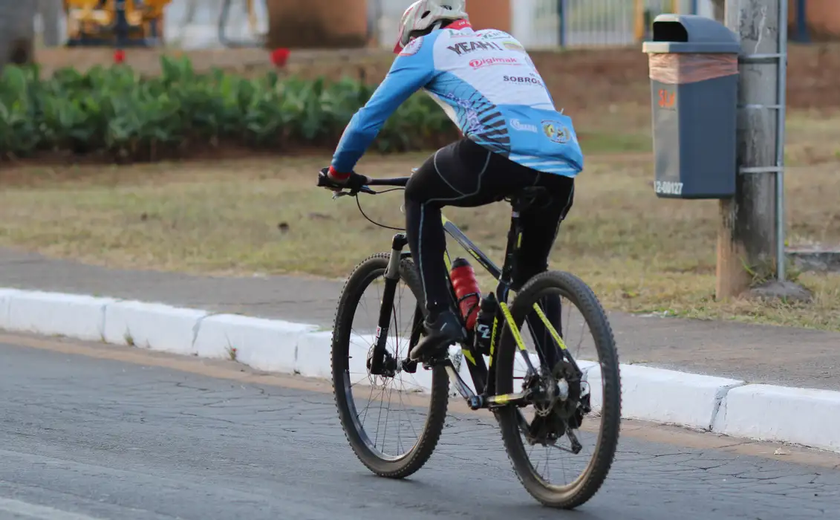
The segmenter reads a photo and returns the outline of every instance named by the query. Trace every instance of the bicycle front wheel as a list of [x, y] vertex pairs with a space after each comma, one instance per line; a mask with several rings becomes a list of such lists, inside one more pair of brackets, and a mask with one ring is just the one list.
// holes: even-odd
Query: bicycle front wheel
[[[613, 462], [619, 437], [621, 405], [619, 364], [613, 334], [604, 311], [591, 289], [580, 279], [568, 273], [546, 272], [531, 279], [516, 296], [510, 310], [513, 320], [519, 329], [522, 346], [518, 344], [512, 330], [506, 325], [502, 331], [496, 377], [498, 394], [518, 392], [529, 386], [536, 391], [534, 401], [528, 407], [506, 406], [497, 412], [506, 449], [514, 469], [526, 490], [544, 506], [571, 510], [585, 503], [595, 495], [603, 483]], [[545, 330], [544, 319], [552, 321], [558, 337]], [[536, 370], [536, 378], [529, 375], [525, 355]]]
[[376, 330], [385, 287], [384, 278], [390, 254], [382, 253], [370, 257], [358, 265], [347, 281], [341, 295], [336, 314], [332, 347], [332, 375], [335, 400], [342, 425], [350, 445], [361, 462], [376, 475], [392, 478], [404, 478], [419, 470], [427, 461], [436, 447], [444, 425], [448, 402], [449, 379], [444, 366], [437, 366], [428, 371], [420, 364], [412, 374], [399, 365], [424, 332], [422, 324], [424, 300], [421, 282], [416, 268], [410, 259], [400, 261], [400, 281], [395, 293], [386, 345], [386, 374], [372, 375], [367, 357], [373, 352]]

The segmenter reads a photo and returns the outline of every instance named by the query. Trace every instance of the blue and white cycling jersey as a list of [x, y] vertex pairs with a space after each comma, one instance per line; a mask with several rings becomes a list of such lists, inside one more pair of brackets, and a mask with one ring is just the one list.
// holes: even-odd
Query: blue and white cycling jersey
[[422, 88], [439, 103], [467, 138], [524, 166], [543, 172], [574, 177], [583, 169], [583, 157], [571, 119], [557, 111], [542, 78], [522, 45], [508, 33], [496, 30], [474, 31], [467, 22], [461, 21], [411, 41], [396, 58], [388, 74], [367, 103], [352, 119], [341, 138], [331, 165], [339, 172], [351, 172], [391, 114], [416, 91]]

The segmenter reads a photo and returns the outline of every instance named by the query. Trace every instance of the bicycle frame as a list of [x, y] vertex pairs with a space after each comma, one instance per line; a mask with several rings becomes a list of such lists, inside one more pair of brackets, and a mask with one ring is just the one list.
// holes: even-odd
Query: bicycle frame
[[[444, 231], [457, 242], [489, 273], [498, 281], [495, 293], [500, 308], [493, 323], [488, 364], [471, 343], [461, 346], [461, 352], [467, 361], [470, 374], [476, 389], [475, 393], [467, 386], [450, 360], [446, 359], [445, 366], [451, 381], [472, 409], [489, 408], [525, 403], [532, 391], [526, 390], [517, 393], [497, 395], [495, 388], [495, 374], [491, 369], [498, 355], [497, 347], [502, 331], [502, 319], [507, 324], [527, 367], [526, 377], [537, 374], [508, 306], [508, 300], [512, 286], [512, 276], [515, 266], [515, 254], [521, 245], [522, 231], [520, 220], [520, 201], [512, 201], [513, 207], [503, 267], [499, 267], [466, 236], [452, 221], [443, 216]], [[385, 288], [381, 306], [370, 369], [372, 374], [382, 374], [387, 368], [385, 364], [386, 343], [396, 287], [399, 280], [399, 265], [402, 258], [411, 257], [411, 253], [403, 250], [407, 244], [405, 233], [398, 233], [393, 237], [391, 254], [385, 274]], [[534, 304], [536, 313], [566, 357], [577, 368], [576, 364], [567, 353], [565, 344], [538, 304]], [[419, 301], [415, 313], [410, 344], [415, 345], [422, 329], [423, 316]], [[416, 363], [407, 359], [400, 361], [407, 372], [416, 371]], [[447, 249], [444, 255], [448, 273], [452, 267]], [[457, 300], [450, 282], [450, 289], [453, 301]]]

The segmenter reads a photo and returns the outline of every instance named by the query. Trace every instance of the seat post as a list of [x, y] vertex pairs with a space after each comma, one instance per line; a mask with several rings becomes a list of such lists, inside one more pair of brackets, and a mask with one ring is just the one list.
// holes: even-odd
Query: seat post
[[508, 292], [511, 288], [516, 291], [520, 287], [514, 287], [512, 278], [516, 267], [516, 255], [521, 245], [522, 226], [521, 221], [521, 212], [530, 207], [539, 196], [547, 193], [546, 188], [539, 186], [533, 186], [522, 189], [508, 198], [512, 209], [504, 261], [497, 298], [501, 302], [507, 299]]
[[512, 200], [513, 208], [511, 212], [510, 226], [509, 228], [505, 253], [505, 258], [500, 279], [501, 286], [504, 286], [504, 291], [497, 295], [498, 301], [507, 301], [508, 290], [511, 288], [513, 274], [516, 266], [516, 253], [521, 242], [521, 234], [520, 213], [517, 207], [518, 198]]

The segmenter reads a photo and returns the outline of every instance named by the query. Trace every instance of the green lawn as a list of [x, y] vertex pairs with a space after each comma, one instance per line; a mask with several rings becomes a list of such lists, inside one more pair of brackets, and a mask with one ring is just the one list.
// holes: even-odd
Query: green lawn
[[[327, 154], [318, 158], [276, 158], [141, 165], [126, 167], [101, 166], [5, 168], [0, 177], [6, 188], [0, 194], [0, 244], [30, 249], [56, 257], [116, 267], [247, 275], [255, 273], [301, 273], [343, 278], [356, 263], [374, 251], [387, 251], [393, 231], [377, 228], [361, 216], [353, 199], [332, 200], [329, 193], [314, 187], [317, 169], [330, 159]], [[595, 154], [588, 159], [587, 170], [579, 178], [575, 205], [559, 236], [552, 258], [552, 268], [568, 270], [588, 281], [608, 308], [634, 312], [667, 310], [685, 316], [732, 319], [840, 330], [840, 275], [803, 274], [799, 281], [816, 292], [811, 304], [782, 305], [745, 300], [714, 302], [717, 202], [656, 199], [652, 191], [652, 158], [647, 154]], [[792, 167], [787, 178], [788, 212], [792, 239], [840, 243], [840, 179], [835, 162]], [[509, 207], [501, 203], [478, 209], [453, 209], [446, 212], [480, 246], [500, 263], [509, 217]], [[425, 159], [424, 153], [405, 156], [366, 157], [358, 170], [374, 176], [403, 176]], [[372, 219], [391, 225], [402, 226], [401, 191], [361, 199], [362, 206]]]

